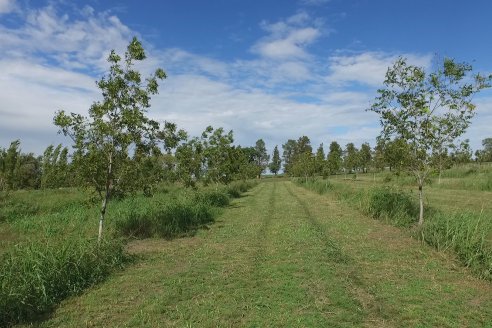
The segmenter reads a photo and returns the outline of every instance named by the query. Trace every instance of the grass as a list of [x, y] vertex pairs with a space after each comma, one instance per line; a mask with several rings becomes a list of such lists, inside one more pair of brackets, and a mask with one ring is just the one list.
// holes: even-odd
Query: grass
[[106, 241], [99, 246], [92, 236], [96, 236], [98, 209], [90, 202], [87, 194], [73, 189], [44, 191], [44, 195], [33, 191], [33, 202], [27, 202], [29, 193], [22, 191], [3, 196], [2, 201], [3, 221], [0, 225], [0, 235], [8, 237], [0, 243], [0, 313], [8, 313], [0, 316], [0, 326], [9, 326], [18, 322], [30, 322], [51, 311], [60, 301], [69, 296], [78, 294], [83, 290], [103, 280], [115, 269], [121, 267], [125, 259], [124, 246], [129, 237], [134, 238], [161, 237], [170, 238], [194, 234], [198, 228], [212, 222], [219, 213], [218, 208], [229, 205], [231, 195], [239, 197], [242, 192], [255, 184], [249, 182], [235, 182], [228, 186], [217, 186], [213, 189], [186, 190], [174, 187], [163, 188], [152, 198], [137, 195], [120, 200], [115, 200], [110, 203], [104, 233]]
[[6, 327], [16, 323], [31, 320], [50, 310], [67, 296], [76, 295], [85, 289], [103, 280], [116, 268], [121, 268], [125, 260], [122, 243], [118, 240], [110, 239], [105, 240], [98, 245], [95, 240], [79, 239], [60, 242], [30, 243], [15, 247], [1, 258], [0, 275], [0, 327]]
[[[491, 218], [492, 214], [491, 210], [483, 211], [483, 205], [479, 207], [468, 206], [462, 201], [452, 204], [456, 206], [462, 206], [461, 210], [444, 206], [437, 201], [425, 206], [425, 224], [412, 232], [415, 236], [440, 250], [448, 250], [457, 255], [463, 265], [472, 269], [478, 277], [492, 280], [492, 223]], [[418, 203], [415, 194], [410, 193], [409, 189], [402, 189], [400, 181], [399, 186], [378, 183], [374, 184], [361, 183], [347, 180], [330, 182], [332, 191], [338, 198], [357, 208], [364, 213], [372, 217], [399, 227], [414, 228], [417, 221], [418, 215]], [[426, 191], [437, 189], [436, 192], [444, 190], [449, 198], [443, 202], [453, 202], [454, 194], [462, 192], [451, 189], [445, 189], [441, 185], [438, 190], [433, 183], [431, 186], [427, 186]], [[303, 180], [295, 179], [297, 183], [309, 189], [317, 191], [316, 184], [323, 185], [327, 184], [324, 180], [312, 179], [308, 184]], [[476, 179], [476, 176], [471, 176], [466, 179]], [[450, 175], [459, 175], [454, 172]]]
[[64, 301], [51, 318], [41, 323], [41, 327], [111, 326], [116, 327], [264, 327], [347, 327], [360, 326], [383, 327], [485, 327], [492, 319], [492, 285], [476, 279], [467, 270], [459, 267], [452, 258], [420, 243], [401, 230], [367, 217], [330, 193], [319, 195], [289, 182], [270, 179], [230, 204], [207, 230], [199, 230], [194, 237], [169, 240], [156, 239], [136, 240], [129, 244], [129, 250], [138, 256], [138, 262], [81, 295]]

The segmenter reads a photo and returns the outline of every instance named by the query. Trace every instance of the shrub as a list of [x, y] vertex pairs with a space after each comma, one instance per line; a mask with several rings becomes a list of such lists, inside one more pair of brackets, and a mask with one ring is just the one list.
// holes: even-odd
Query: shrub
[[367, 211], [372, 217], [379, 219], [386, 219], [398, 226], [409, 226], [416, 222], [419, 213], [419, 209], [416, 203], [409, 194], [402, 191], [395, 190], [387, 187], [385, 188], [378, 188], [370, 190], [368, 195], [369, 199]]
[[27, 322], [33, 320], [39, 315], [51, 310], [55, 305], [68, 296], [80, 293], [84, 289], [104, 279], [113, 269], [122, 265], [125, 259], [122, 242], [115, 239], [102, 241], [99, 245], [92, 239], [81, 239], [54, 243], [32, 243], [22, 246], [18, 246], [9, 252], [3, 255], [0, 267], [0, 326], [9, 326], [19, 322]]
[[197, 202], [203, 202], [216, 207], [224, 207], [228, 205], [229, 205], [230, 201], [229, 194], [227, 190], [221, 189], [215, 190], [207, 189], [209, 190], [204, 190], [196, 193], [195, 198]]
[[149, 207], [131, 209], [127, 212], [123, 212], [119, 219], [115, 223], [116, 229], [123, 235], [133, 237], [144, 238], [154, 236], [168, 238], [182, 234], [191, 230], [195, 230], [200, 226], [206, 223], [212, 222], [214, 216], [213, 207], [209, 202], [185, 195], [175, 198], [169, 199], [163, 203], [158, 202]]

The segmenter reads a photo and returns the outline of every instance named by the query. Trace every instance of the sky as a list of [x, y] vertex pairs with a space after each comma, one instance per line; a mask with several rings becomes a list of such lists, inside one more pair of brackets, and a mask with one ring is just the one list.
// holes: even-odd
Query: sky
[[[378, 115], [367, 111], [383, 84], [385, 72], [400, 55], [413, 64], [430, 70], [436, 58], [449, 57], [472, 64], [476, 72], [492, 73], [492, 44], [489, 37], [492, 32], [492, 1], [486, 0], [411, 0], [213, 0], [123, 1], [101, 0], [80, 1], [58, 0], [47, 1], [0, 0], [0, 147], [7, 148], [12, 140], [20, 139], [23, 151], [41, 154], [49, 144], [70, 143], [53, 124], [54, 113], [58, 110], [86, 114], [91, 104], [102, 97], [95, 84], [108, 70], [107, 57], [112, 48], [122, 54], [134, 35], [142, 41], [148, 57], [138, 68], [146, 75], [161, 66], [169, 76], [160, 86], [158, 95], [154, 96], [148, 116], [159, 121], [172, 121], [195, 137], [209, 125], [234, 131], [236, 145], [251, 146], [261, 137], [270, 149], [306, 134], [315, 148], [322, 142], [327, 150], [330, 142], [337, 141], [342, 145], [352, 141], [358, 146], [365, 141], [373, 145], [380, 130]], [[473, 149], [481, 148], [481, 139], [492, 136], [492, 89], [475, 96], [477, 113], [464, 138], [469, 138]]]

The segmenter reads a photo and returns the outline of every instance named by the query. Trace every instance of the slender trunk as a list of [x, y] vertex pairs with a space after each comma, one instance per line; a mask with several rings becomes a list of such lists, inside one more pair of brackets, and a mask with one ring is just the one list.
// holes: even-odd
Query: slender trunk
[[419, 204], [420, 208], [419, 215], [419, 223], [418, 221], [419, 226], [423, 224], [424, 220], [423, 213], [424, 215], [423, 192], [423, 185], [421, 180], [419, 180]]
[[107, 205], [110, 197], [110, 191], [112, 187], [112, 153], [110, 153], [109, 157], [109, 161], [107, 171], [107, 175], [105, 189], [105, 194], [103, 199], [100, 214], [99, 227], [98, 236], [98, 243], [101, 241], [104, 222]]
[[438, 184], [440, 185], [441, 184], [441, 180], [442, 170], [441, 167], [439, 171]]
[[101, 207], [99, 224], [98, 237], [98, 242], [100, 242], [102, 238], [102, 234], [104, 221], [107, 205], [109, 196], [109, 193], [107, 189], [106, 194], [102, 202], [102, 207]]

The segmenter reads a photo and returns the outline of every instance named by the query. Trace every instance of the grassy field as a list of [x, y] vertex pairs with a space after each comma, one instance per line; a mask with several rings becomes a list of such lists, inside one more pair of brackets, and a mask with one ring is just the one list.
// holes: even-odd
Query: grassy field
[[413, 238], [404, 230], [373, 219], [330, 192], [321, 195], [286, 181], [269, 179], [229, 205], [208, 229], [199, 230], [194, 236], [169, 240], [154, 238], [133, 241], [127, 245], [128, 251], [136, 257], [135, 262], [78, 296], [67, 299], [49, 316], [34, 325], [42, 327], [327, 327], [490, 327], [492, 323], [492, 284], [478, 279], [449, 252], [439, 252]]
[[221, 211], [221, 207], [227, 206], [232, 198], [238, 197], [255, 183], [236, 182], [226, 186], [203, 187], [197, 190], [188, 190], [174, 186], [164, 187], [152, 197], [136, 195], [120, 200], [113, 200], [110, 204], [104, 231], [104, 239], [100, 244], [96, 240], [98, 209], [88, 193], [74, 189], [35, 191], [23, 191], [0, 195], [0, 234], [2, 238], [0, 245], [0, 327], [22, 322], [34, 322], [51, 312], [61, 300], [80, 293], [105, 279], [112, 273], [132, 263], [132, 258], [125, 249], [125, 245], [132, 240], [151, 237], [169, 239], [193, 235], [197, 230], [211, 224]]

